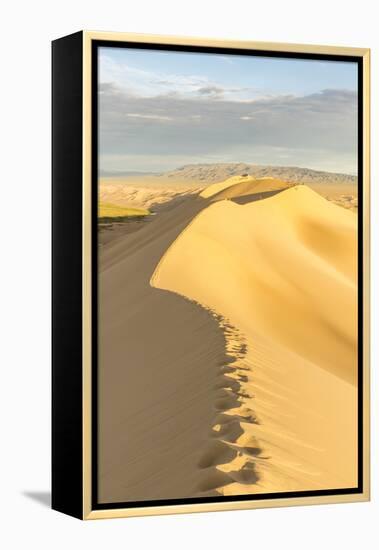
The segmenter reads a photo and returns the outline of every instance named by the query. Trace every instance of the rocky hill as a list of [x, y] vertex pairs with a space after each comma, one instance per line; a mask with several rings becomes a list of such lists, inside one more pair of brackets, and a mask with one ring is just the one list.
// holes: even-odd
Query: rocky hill
[[312, 170], [307, 168], [260, 165], [240, 163], [219, 163], [217, 164], [192, 164], [186, 165], [172, 171], [166, 172], [161, 174], [157, 177], [200, 182], [207, 184], [220, 182], [234, 176], [248, 175], [256, 178], [269, 177], [277, 178], [288, 182], [310, 184], [357, 184], [357, 177], [352, 175]]

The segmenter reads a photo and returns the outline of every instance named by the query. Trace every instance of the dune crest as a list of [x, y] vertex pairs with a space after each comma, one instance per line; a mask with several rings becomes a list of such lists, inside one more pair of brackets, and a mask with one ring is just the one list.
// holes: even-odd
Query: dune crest
[[204, 189], [200, 194], [200, 197], [215, 200], [220, 200], [230, 198], [242, 197], [242, 196], [273, 192], [279, 192], [291, 187], [295, 184], [288, 183], [276, 178], [270, 177], [255, 178], [247, 175], [243, 176], [236, 176], [229, 178], [225, 181], [213, 184]]
[[[237, 357], [229, 376], [240, 382], [242, 390], [238, 392], [238, 405], [226, 413], [237, 421], [235, 437], [224, 441], [224, 445], [238, 451], [233, 459], [217, 465], [217, 470], [229, 475], [234, 481], [220, 483], [218, 491], [225, 494], [312, 489], [355, 486], [356, 480], [356, 386], [357, 220], [354, 214], [329, 202], [305, 185], [273, 190], [273, 196], [241, 205], [223, 198], [222, 194], [235, 190], [244, 178], [240, 177], [207, 187], [207, 198], [221, 198], [202, 211], [176, 239], [161, 259], [150, 281], [152, 286], [185, 296], [216, 312], [238, 329], [245, 339], [245, 353]], [[215, 422], [214, 430], [223, 430], [223, 425]], [[254, 411], [255, 415], [245, 415], [243, 411]]]
[[244, 181], [246, 178], [242, 176], [237, 175], [226, 179], [226, 180], [212, 184], [207, 187], [200, 193], [200, 197], [204, 198], [208, 198], [213, 196], [219, 193], [225, 189], [227, 189]]

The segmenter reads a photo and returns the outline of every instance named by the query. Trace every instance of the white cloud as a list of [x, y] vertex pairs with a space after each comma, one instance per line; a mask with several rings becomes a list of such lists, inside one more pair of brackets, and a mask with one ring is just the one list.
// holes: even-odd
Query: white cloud
[[138, 118], [150, 120], [156, 120], [161, 121], [168, 120], [166, 121], [172, 120], [172, 117], [159, 115], [155, 114], [149, 114], [131, 113], [127, 113], [127, 117], [134, 118]]

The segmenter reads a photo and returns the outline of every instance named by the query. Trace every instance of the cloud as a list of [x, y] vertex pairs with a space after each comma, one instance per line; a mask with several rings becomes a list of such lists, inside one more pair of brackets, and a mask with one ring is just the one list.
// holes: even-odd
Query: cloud
[[204, 75], [188, 75], [173, 73], [167, 73], [157, 70], [153, 71], [134, 67], [124, 60], [116, 60], [104, 53], [101, 53], [99, 61], [99, 80], [102, 84], [111, 85], [116, 82], [120, 90], [125, 90], [128, 95], [133, 95], [143, 97], [153, 97], [159, 95], [178, 95], [184, 98], [188, 98], [195, 97], [200, 94], [215, 98], [223, 96], [237, 100], [255, 97], [262, 92], [252, 87], [238, 87], [230, 88], [218, 82], [213, 81]]
[[225, 91], [223, 87], [212, 85], [213, 86], [209, 85], [210, 86], [204, 86], [200, 88], [197, 90], [200, 95], [211, 95], [209, 96], [219, 95], [217, 96], [223, 95], [224, 91]]
[[120, 89], [127, 90], [128, 94], [137, 96], [150, 97], [161, 94], [170, 93], [177, 93], [184, 96], [188, 95], [195, 94], [199, 88], [213, 84], [206, 76], [198, 75], [168, 74], [158, 70], [155, 71], [142, 69], [134, 67], [127, 62], [119, 60], [115, 61], [112, 57], [102, 53], [99, 57], [99, 81], [106, 84], [110, 84], [117, 82]]
[[235, 101], [246, 101], [250, 96], [250, 99], [258, 95], [259, 91], [251, 87], [242, 87], [232, 88], [224, 86], [218, 85], [206, 85], [208, 86], [203, 86], [197, 89], [197, 93], [201, 96], [206, 96], [210, 98], [217, 99], [227, 99]]
[[168, 116], [159, 115], [155, 114], [151, 114], [131, 113], [127, 113], [127, 117], [133, 118], [137, 118], [151, 120], [156, 120], [161, 121], [168, 120], [166, 121], [172, 120], [172, 118]]
[[[145, 162], [150, 158], [150, 164], [163, 157], [192, 159], [191, 162], [202, 162], [204, 158], [217, 158], [240, 161], [242, 156], [251, 160], [264, 150], [264, 158], [272, 155], [274, 161], [279, 151], [294, 163], [304, 166], [304, 158], [320, 163], [324, 158], [324, 164], [350, 167], [349, 171], [356, 169], [357, 133], [357, 95], [353, 91], [328, 89], [302, 97], [286, 95], [250, 100], [236, 101], [226, 97], [224, 87], [209, 84], [197, 88], [197, 94], [185, 98], [180, 94], [162, 93], [153, 97], [146, 97], [125, 92], [123, 88], [111, 83], [100, 84], [99, 97], [100, 144], [101, 161], [123, 155]], [[141, 165], [139, 169], [146, 169]]]

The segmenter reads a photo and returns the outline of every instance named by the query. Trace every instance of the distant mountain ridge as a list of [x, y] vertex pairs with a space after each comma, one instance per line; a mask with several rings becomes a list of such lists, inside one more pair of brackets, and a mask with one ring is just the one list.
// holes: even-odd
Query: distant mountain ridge
[[353, 175], [313, 170], [306, 168], [282, 166], [259, 165], [240, 163], [218, 163], [216, 164], [193, 164], [185, 165], [177, 169], [159, 174], [157, 177], [191, 180], [207, 184], [220, 182], [234, 176], [240, 176], [245, 174], [256, 178], [269, 177], [277, 178], [287, 182], [311, 184], [321, 183], [332, 184], [357, 184], [357, 177]]

